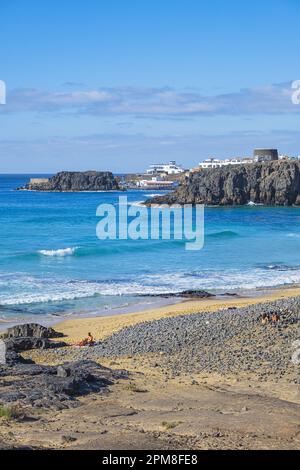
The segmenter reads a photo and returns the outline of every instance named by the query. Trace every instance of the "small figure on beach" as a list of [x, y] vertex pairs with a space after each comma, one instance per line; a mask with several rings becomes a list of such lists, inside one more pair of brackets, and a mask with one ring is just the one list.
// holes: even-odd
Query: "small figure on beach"
[[262, 316], [261, 320], [261, 324], [264, 325], [268, 324], [270, 319], [269, 320], [269, 315], [266, 313], [265, 312]]
[[90, 332], [89, 331], [87, 339], [86, 337], [78, 343], [77, 346], [83, 347], [86, 346], [94, 346], [95, 342], [94, 338]]
[[273, 312], [271, 318], [272, 323], [278, 323], [280, 320], [280, 315], [275, 312]]

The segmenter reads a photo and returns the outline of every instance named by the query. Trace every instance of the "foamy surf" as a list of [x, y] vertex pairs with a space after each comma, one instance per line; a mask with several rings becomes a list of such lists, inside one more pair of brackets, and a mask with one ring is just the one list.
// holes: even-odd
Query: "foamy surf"
[[247, 204], [247, 206], [263, 206], [263, 204], [261, 203], [256, 203], [252, 201], [249, 201]]
[[[201, 289], [210, 292], [226, 292], [278, 286], [300, 284], [300, 268], [291, 270], [287, 267], [279, 270], [273, 268], [274, 264], [264, 267], [258, 267], [248, 270], [232, 269], [224, 271], [208, 270], [199, 270], [161, 273], [140, 275], [138, 280], [129, 279], [125, 280], [105, 281], [73, 280], [26, 276], [21, 274], [3, 278], [2, 289], [0, 281], [0, 307], [17, 306], [37, 304], [42, 308], [42, 304], [57, 302], [72, 301], [104, 296], [113, 298], [109, 303], [111, 309], [121, 301], [116, 301], [117, 297], [135, 297], [151, 295], [165, 295], [171, 293], [177, 293], [190, 289]], [[65, 314], [70, 307], [74, 310], [74, 306], [64, 308]], [[4, 286], [9, 289], [8, 293], [2, 290]], [[124, 298], [122, 305], [128, 301]]]
[[58, 257], [73, 256], [76, 251], [78, 247], [72, 247], [74, 248], [69, 247], [68, 248], [53, 250], [40, 250], [38, 253], [43, 256], [54, 257]]

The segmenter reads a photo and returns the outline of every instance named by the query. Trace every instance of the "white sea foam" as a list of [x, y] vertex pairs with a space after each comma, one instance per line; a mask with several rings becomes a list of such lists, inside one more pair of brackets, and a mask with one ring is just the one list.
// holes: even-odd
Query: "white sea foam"
[[132, 201], [134, 202], [130, 202], [128, 205], [136, 206], [141, 207], [145, 207], [144, 205], [144, 201]]
[[44, 280], [44, 282], [34, 282], [31, 290], [27, 284], [27, 290], [22, 289], [21, 278], [18, 291], [15, 290], [9, 294], [0, 294], [0, 305], [4, 306], [42, 303], [68, 301], [85, 298], [91, 298], [98, 295], [111, 296], [136, 295], [158, 293], [167, 293], [169, 289], [161, 287], [145, 286], [141, 283], [130, 282], [122, 284], [117, 282], [109, 283], [105, 282], [101, 283], [89, 281], [75, 281], [69, 282], [63, 281]]
[[53, 250], [40, 250], [39, 253], [40, 254], [44, 256], [56, 257], [73, 256], [76, 251], [78, 247], [68, 247], [68, 248]]
[[[280, 285], [300, 283], [300, 269], [290, 270], [277, 270], [266, 267], [266, 269], [258, 268], [246, 270], [233, 269], [221, 271], [209, 270], [187, 272], [183, 270], [176, 272], [164, 272], [139, 276], [137, 280], [115, 281], [111, 282], [105, 281], [72, 280], [34, 277], [21, 275], [4, 279], [2, 288], [0, 283], [0, 305], [4, 306], [70, 301], [78, 299], [91, 298], [97, 296], [127, 296], [175, 293], [190, 289], [201, 289], [209, 291], [224, 292], [241, 289], [251, 289], [263, 287], [274, 287]], [[9, 291], [5, 290], [8, 286]]]
[[190, 272], [164, 273], [150, 275], [143, 277], [143, 282], [145, 286], [153, 284], [153, 293], [156, 293], [156, 284], [168, 292], [178, 292], [191, 289], [201, 289], [209, 291], [226, 291], [242, 289], [252, 289], [266, 287], [273, 287], [290, 284], [300, 284], [300, 269], [296, 269], [292, 270], [288, 269], [275, 270], [270, 268], [262, 269], [255, 268], [246, 270], [230, 269], [222, 271], [208, 270]]
[[250, 201], [246, 204], [249, 206], [261, 206], [264, 205], [260, 203], [256, 203], [252, 201]]

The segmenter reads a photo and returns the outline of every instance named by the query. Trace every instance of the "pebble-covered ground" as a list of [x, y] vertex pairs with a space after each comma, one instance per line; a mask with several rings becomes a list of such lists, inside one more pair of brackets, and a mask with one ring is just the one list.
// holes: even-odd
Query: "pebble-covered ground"
[[[253, 372], [262, 381], [270, 378], [279, 379], [285, 376], [287, 380], [297, 382], [298, 374], [298, 366], [291, 361], [293, 350], [293, 344], [300, 336], [299, 326], [300, 296], [236, 309], [232, 308], [215, 312], [186, 315], [147, 322], [128, 327], [114, 334], [96, 346], [79, 350], [76, 354], [81, 359], [92, 359], [104, 357], [129, 356], [136, 356], [151, 353], [160, 354], [159, 365], [168, 367], [173, 375], [205, 371], [223, 374], [239, 372]], [[280, 315], [280, 321], [275, 324], [261, 325], [261, 314], [275, 312]]]

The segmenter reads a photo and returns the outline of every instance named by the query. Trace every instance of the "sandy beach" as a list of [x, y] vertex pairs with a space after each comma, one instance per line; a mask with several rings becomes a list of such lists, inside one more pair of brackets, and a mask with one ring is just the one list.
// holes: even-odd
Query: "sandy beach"
[[[70, 345], [86, 336], [89, 330], [103, 345], [105, 355], [93, 348], [66, 347], [59, 349], [33, 350], [22, 353], [24, 358], [33, 360], [37, 364], [55, 367], [66, 362], [91, 359], [108, 368], [110, 375], [122, 370], [128, 374], [110, 382], [110, 386], [101, 393], [90, 393], [77, 399], [76, 407], [26, 407], [26, 419], [0, 420], [0, 443], [3, 448], [18, 448], [21, 444], [29, 448], [76, 449], [283, 449], [299, 449], [300, 400], [298, 379], [299, 367], [290, 363], [290, 341], [297, 337], [299, 316], [298, 310], [300, 291], [299, 287], [271, 291], [255, 298], [208, 299], [197, 301], [187, 301], [153, 310], [110, 317], [71, 319], [55, 325], [55, 329], [65, 335], [64, 340]], [[215, 318], [214, 334], [222, 334], [227, 321], [230, 326], [221, 343], [214, 343], [209, 336], [209, 345], [201, 346], [202, 332], [199, 337], [199, 347], [184, 345], [185, 330], [180, 327], [181, 322], [192, 335], [201, 330], [201, 321], [206, 318], [213, 323]], [[258, 319], [262, 310], [270, 305], [286, 306], [287, 310], [282, 313], [282, 324], [278, 328], [262, 327]], [[138, 347], [132, 347], [132, 353], [105, 354], [106, 348], [126, 348], [127, 339]], [[206, 368], [198, 367], [198, 362], [207, 356], [215, 358], [212, 363], [206, 362]], [[241, 331], [237, 329], [236, 319], [242, 321], [245, 314], [245, 324]], [[147, 346], [151, 353], [139, 353]], [[179, 336], [173, 336], [172, 330], [178, 330]], [[168, 322], [175, 322], [176, 328], [171, 327]], [[161, 331], [157, 338], [156, 331]]]
[[66, 341], [73, 343], [77, 342], [90, 331], [91, 331], [97, 340], [101, 340], [125, 327], [148, 321], [158, 320], [157, 319], [182, 315], [213, 311], [234, 307], [241, 307], [258, 303], [298, 296], [300, 295], [300, 287], [286, 287], [288, 288], [271, 289], [268, 291], [257, 292], [256, 297], [252, 296], [241, 298], [231, 297], [233, 298], [220, 299], [212, 298], [197, 300], [185, 300], [179, 303], [158, 308], [138, 312], [109, 316], [70, 319], [60, 322], [55, 325], [58, 330], [63, 332], [66, 336]]

